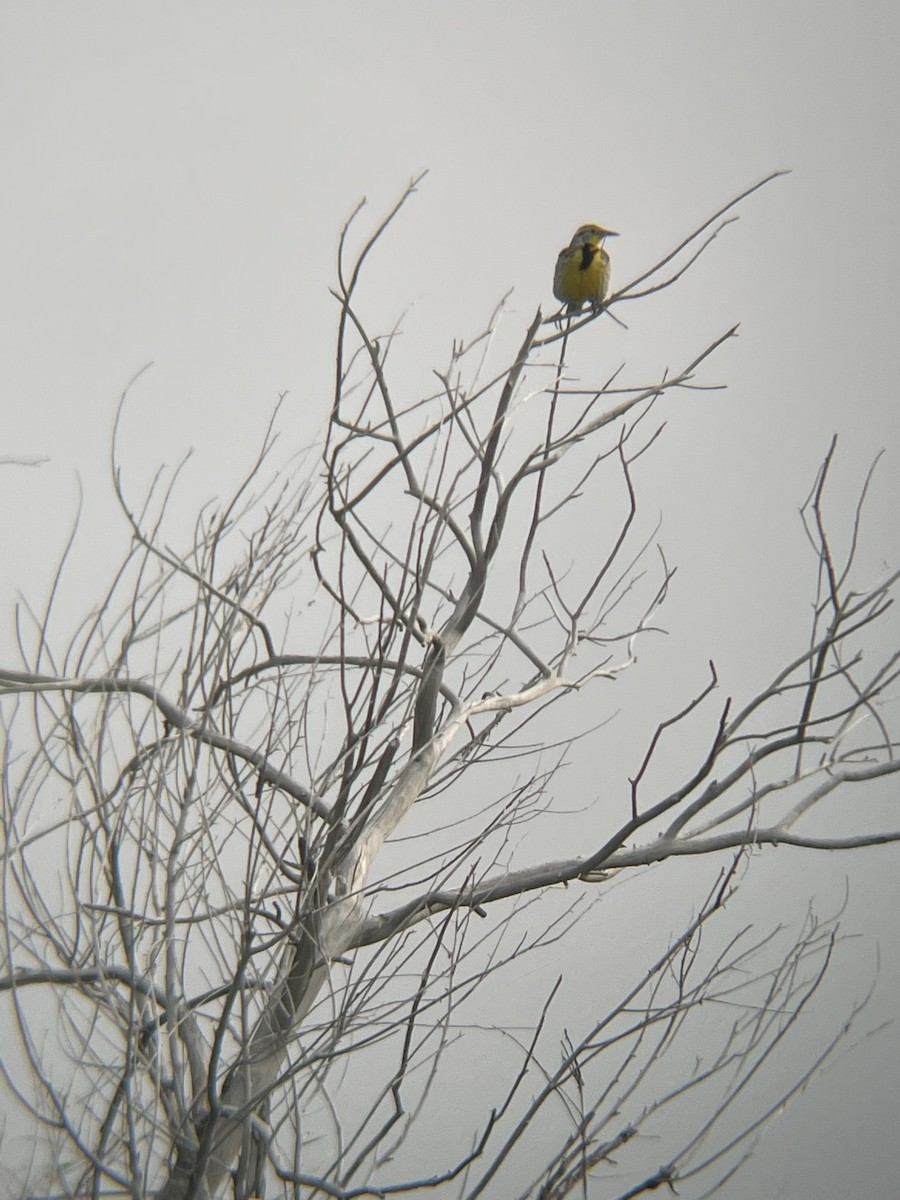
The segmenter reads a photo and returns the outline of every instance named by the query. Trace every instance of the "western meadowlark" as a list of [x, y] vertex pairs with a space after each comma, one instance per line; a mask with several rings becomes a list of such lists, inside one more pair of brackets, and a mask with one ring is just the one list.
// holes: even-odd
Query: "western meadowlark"
[[568, 246], [559, 253], [554, 274], [553, 290], [555, 297], [566, 305], [569, 312], [580, 311], [588, 301], [593, 309], [599, 308], [608, 293], [610, 277], [610, 263], [608, 255], [602, 244], [605, 238], [618, 235], [614, 232], [592, 223], [579, 227]]

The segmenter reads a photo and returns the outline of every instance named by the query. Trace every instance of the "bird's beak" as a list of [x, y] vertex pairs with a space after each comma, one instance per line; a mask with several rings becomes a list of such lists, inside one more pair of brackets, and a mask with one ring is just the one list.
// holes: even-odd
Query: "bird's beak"
[[607, 230], [603, 230], [603, 237], [618, 236], [620, 235], [615, 231]]

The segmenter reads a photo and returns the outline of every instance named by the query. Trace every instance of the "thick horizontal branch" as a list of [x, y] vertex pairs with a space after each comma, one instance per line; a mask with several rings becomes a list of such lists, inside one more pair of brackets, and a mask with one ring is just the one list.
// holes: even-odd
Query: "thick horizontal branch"
[[169, 725], [211, 747], [233, 755], [256, 768], [265, 782], [284, 792], [313, 811], [326, 822], [332, 822], [332, 814], [328, 806], [308, 789], [284, 772], [272, 765], [260, 751], [219, 733], [205, 723], [192, 718], [169, 700], [155, 687], [142, 681], [107, 677], [83, 677], [61, 678], [0, 669], [0, 695], [57, 692], [69, 692], [81, 694], [134, 694], [149, 700], [160, 712]]
[[74, 986], [81, 987], [100, 985], [113, 981], [119, 982], [144, 995], [154, 998], [158, 1006], [164, 1010], [168, 1004], [165, 992], [150, 981], [115, 963], [105, 963], [103, 968], [65, 969], [48, 968], [25, 969], [6, 975], [0, 975], [0, 993], [37, 985], [50, 985], [54, 987]]
[[706, 855], [747, 847], [790, 845], [796, 848], [825, 851], [862, 849], [880, 845], [900, 843], [900, 830], [835, 838], [808, 836], [793, 833], [777, 826], [724, 833], [696, 839], [659, 839], [643, 847], [619, 851], [609, 856], [600, 867], [585, 868], [590, 859], [582, 857], [555, 861], [505, 873], [459, 890], [443, 889], [428, 893], [389, 913], [367, 918], [354, 945], [365, 945], [383, 941], [397, 932], [439, 913], [458, 908], [481, 910], [490, 903], [523, 895], [529, 892], [578, 881], [586, 883], [604, 882], [613, 874], [623, 869], [645, 866], [677, 857]]

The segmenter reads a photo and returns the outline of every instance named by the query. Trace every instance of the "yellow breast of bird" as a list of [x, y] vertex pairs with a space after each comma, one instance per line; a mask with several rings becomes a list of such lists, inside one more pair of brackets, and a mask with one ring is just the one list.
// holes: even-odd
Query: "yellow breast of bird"
[[587, 302], [596, 305], [602, 302], [607, 292], [609, 283], [609, 257], [603, 248], [586, 245], [575, 248], [567, 248], [560, 253], [556, 267], [553, 290], [556, 298], [570, 306], [579, 309]]

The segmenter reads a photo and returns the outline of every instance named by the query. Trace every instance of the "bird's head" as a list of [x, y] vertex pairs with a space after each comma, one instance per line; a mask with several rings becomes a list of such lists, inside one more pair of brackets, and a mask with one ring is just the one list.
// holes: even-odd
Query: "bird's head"
[[616, 232], [594, 224], [587, 224], [578, 228], [571, 241], [570, 247], [576, 249], [582, 246], [598, 247], [606, 237], [619, 236]]

